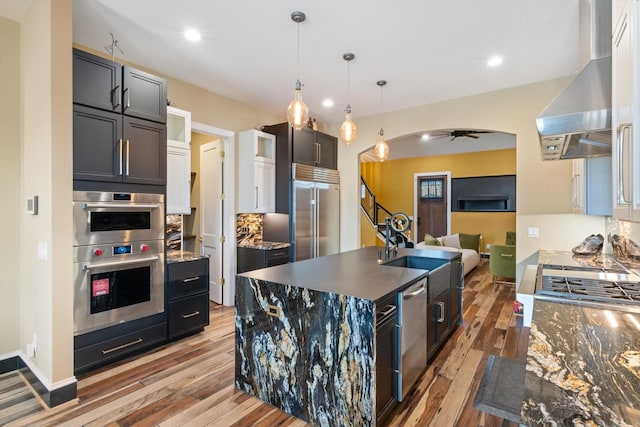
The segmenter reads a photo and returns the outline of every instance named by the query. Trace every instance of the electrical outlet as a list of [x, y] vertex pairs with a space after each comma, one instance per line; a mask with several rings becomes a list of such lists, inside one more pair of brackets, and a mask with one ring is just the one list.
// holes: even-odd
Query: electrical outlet
[[532, 238], [539, 238], [539, 228], [537, 227], [528, 227], [527, 233], [527, 237]]
[[490, 250], [490, 246], [492, 246], [490, 244], [486, 244], [486, 250]]

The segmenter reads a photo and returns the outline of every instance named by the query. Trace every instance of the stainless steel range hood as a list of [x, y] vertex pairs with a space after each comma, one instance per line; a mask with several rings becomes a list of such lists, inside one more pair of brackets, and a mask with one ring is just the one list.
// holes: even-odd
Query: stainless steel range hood
[[542, 160], [551, 160], [605, 156], [611, 155], [611, 13], [611, 0], [580, 0], [580, 19], [581, 63], [587, 63], [582, 70], [536, 119], [536, 123], [541, 142]]

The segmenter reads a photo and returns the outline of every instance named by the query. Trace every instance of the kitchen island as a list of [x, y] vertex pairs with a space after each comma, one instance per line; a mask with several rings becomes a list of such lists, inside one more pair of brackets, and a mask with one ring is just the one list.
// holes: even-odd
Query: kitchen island
[[[376, 425], [379, 406], [376, 400], [380, 386], [377, 382], [378, 366], [376, 328], [376, 311], [390, 300], [395, 304], [397, 292], [429, 274], [425, 269], [381, 265], [378, 261], [379, 247], [370, 247], [324, 257], [248, 272], [237, 276], [236, 291], [236, 387], [241, 390], [314, 425], [330, 426], [349, 425], [369, 426]], [[410, 249], [399, 249], [392, 262], [407, 256], [437, 260], [439, 266], [459, 259], [460, 253]]]
[[587, 304], [561, 303], [536, 299], [535, 303], [527, 357], [524, 399], [521, 414], [521, 424], [529, 426], [564, 425], [640, 426], [640, 307], [632, 305], [591, 306]]

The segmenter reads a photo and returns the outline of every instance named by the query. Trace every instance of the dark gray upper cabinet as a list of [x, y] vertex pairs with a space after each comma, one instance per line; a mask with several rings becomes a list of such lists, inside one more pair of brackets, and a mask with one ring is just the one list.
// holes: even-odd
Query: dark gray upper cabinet
[[88, 53], [77, 49], [73, 49], [73, 102], [76, 103], [109, 111], [122, 112], [122, 66], [114, 62]]
[[80, 104], [109, 111], [122, 113], [129, 116], [162, 123], [166, 123], [166, 110], [167, 88], [166, 80], [148, 73], [102, 58], [74, 48], [73, 53], [73, 103]]
[[124, 166], [123, 177], [123, 182], [143, 184], [166, 185], [166, 125], [124, 116], [123, 121], [123, 138], [124, 142], [123, 153]]
[[293, 154], [293, 162], [330, 169], [337, 169], [337, 138], [311, 129], [304, 128], [298, 131], [293, 130], [293, 142], [292, 146]]
[[304, 128], [300, 130], [293, 130], [292, 139], [292, 153], [293, 163], [300, 163], [315, 166], [315, 158], [317, 153], [317, 149], [315, 143], [315, 131]]
[[337, 138], [320, 132], [315, 132], [315, 142], [317, 145], [318, 154], [316, 160], [316, 166], [329, 169], [337, 170]]
[[74, 104], [73, 125], [74, 140], [73, 149], [74, 180], [82, 180], [108, 182], [119, 182], [158, 185], [166, 185], [166, 125]]
[[166, 80], [128, 66], [124, 66], [123, 71], [123, 90], [122, 94], [123, 114], [157, 122], [166, 123], [166, 110], [167, 89]]
[[120, 171], [120, 149], [122, 134], [122, 115], [74, 104], [73, 119], [73, 174], [74, 180], [84, 180], [108, 182], [122, 182], [122, 175]]

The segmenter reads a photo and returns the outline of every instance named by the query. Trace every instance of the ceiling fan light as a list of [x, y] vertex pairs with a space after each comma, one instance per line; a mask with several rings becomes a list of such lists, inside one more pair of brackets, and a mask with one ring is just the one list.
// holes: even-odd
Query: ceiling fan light
[[309, 117], [309, 110], [308, 108], [302, 99], [301, 90], [301, 84], [299, 80], [296, 83], [296, 88], [294, 98], [289, 105], [287, 111], [287, 119], [289, 124], [297, 130], [299, 130], [307, 125]]
[[379, 140], [374, 149], [375, 154], [378, 160], [382, 162], [388, 158], [390, 149], [388, 143], [384, 139], [384, 134], [383, 129], [380, 129], [379, 136]]
[[357, 136], [357, 127], [354, 121], [352, 120], [350, 106], [348, 106], [346, 115], [345, 119], [340, 128], [340, 135], [343, 142], [347, 145], [349, 145], [354, 142]]

